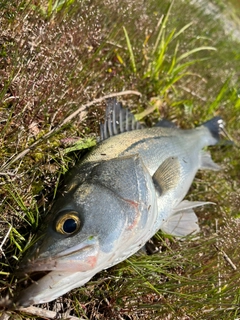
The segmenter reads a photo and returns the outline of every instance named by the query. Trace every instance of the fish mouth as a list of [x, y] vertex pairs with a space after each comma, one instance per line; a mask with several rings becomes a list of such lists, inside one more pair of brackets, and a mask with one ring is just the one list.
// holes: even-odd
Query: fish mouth
[[12, 307], [15, 308], [20, 306], [23, 307], [27, 307], [31, 305], [38, 304], [46, 303], [52, 301], [56, 299], [61, 295], [65, 293], [70, 290], [83, 285], [90, 280], [95, 273], [96, 273], [94, 269], [86, 272], [57, 272], [59, 271], [39, 272], [33, 274], [41, 278], [35, 281], [29, 278], [25, 281], [25, 285], [21, 287], [21, 289], [17, 291], [12, 301]]
[[38, 281], [42, 276], [44, 276], [51, 271], [70, 272], [84, 272], [94, 268], [97, 262], [98, 257], [99, 253], [99, 241], [95, 238], [90, 238], [83, 242], [72, 247], [66, 249], [56, 254], [51, 255], [48, 251], [41, 254], [36, 252], [33, 258], [29, 257], [25, 258], [15, 273], [20, 276], [26, 275], [25, 276], [29, 277], [35, 281], [36, 277]]
[[25, 307], [34, 304], [38, 304], [48, 302], [54, 300], [62, 294], [74, 288], [85, 284], [96, 272], [100, 257], [99, 242], [97, 238], [91, 238], [70, 248], [68, 248], [50, 257], [49, 256], [49, 252], [45, 252], [30, 260], [24, 261], [20, 266], [17, 273], [21, 276], [21, 290], [15, 297], [13, 301], [14, 305]]

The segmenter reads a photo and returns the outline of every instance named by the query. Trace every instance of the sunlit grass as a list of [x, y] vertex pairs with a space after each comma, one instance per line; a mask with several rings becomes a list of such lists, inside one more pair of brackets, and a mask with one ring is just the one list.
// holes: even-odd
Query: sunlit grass
[[[160, 117], [166, 117], [187, 128], [193, 127], [214, 115], [222, 115], [227, 122], [227, 128], [236, 140], [240, 138], [239, 125], [239, 81], [236, 73], [239, 68], [239, 56], [235, 56], [240, 46], [222, 33], [219, 25], [195, 10], [188, 4], [182, 10], [183, 2], [152, 1], [142, 7], [138, 2], [110, 3], [106, 6], [95, 1], [84, 2], [48, 0], [32, 6], [30, 2], [12, 3], [8, 1], [2, 3], [1, 30], [0, 68], [2, 79], [0, 90], [0, 153], [1, 157], [0, 184], [1, 253], [0, 270], [1, 295], [13, 294], [18, 284], [14, 271], [23, 254], [35, 241], [34, 235], [36, 230], [44, 221], [46, 213], [61, 186], [64, 175], [81, 156], [81, 152], [95, 144], [105, 104], [100, 103], [75, 117], [71, 122], [48, 137], [48, 133], [84, 103], [111, 92], [129, 89], [142, 92], [142, 99], [122, 97], [123, 102], [136, 110], [138, 120], [146, 119], [147, 123], [155, 123]], [[239, 256], [238, 252], [239, 222], [231, 217], [239, 217], [239, 148], [222, 145], [214, 147], [213, 158], [224, 167], [221, 173], [200, 172], [194, 182], [189, 194], [190, 199], [213, 201], [218, 205], [198, 212], [202, 231], [196, 239], [180, 241], [159, 233], [153, 238], [160, 251], [150, 256], [140, 253], [120, 264], [95, 276], [87, 285], [63, 296], [73, 315], [90, 319], [158, 319], [234, 319], [239, 316]], [[36, 142], [35, 146], [24, 156], [11, 163], [11, 159]], [[237, 269], [224, 259], [223, 251]], [[219, 231], [215, 227], [215, 219], [219, 219]], [[209, 34], [202, 31], [204, 23], [207, 27]], [[58, 305], [54, 302], [48, 306], [52, 309]], [[18, 315], [19, 320], [27, 317]]]
[[[137, 67], [134, 51], [126, 28], [124, 26], [123, 28], [130, 60], [130, 66], [134, 74], [141, 80], [146, 79], [154, 94], [163, 97], [167, 95], [169, 91], [175, 90], [174, 85], [184, 77], [190, 77], [195, 74], [188, 70], [190, 66], [194, 64], [201, 63], [210, 58], [208, 55], [208, 51], [216, 51], [217, 49], [212, 46], [203, 46], [197, 47], [183, 53], [179, 53], [179, 39], [185, 31], [186, 33], [193, 23], [193, 22], [188, 23], [179, 30], [175, 28], [168, 33], [166, 28], [172, 8], [174, 4], [173, 0], [169, 6], [166, 14], [161, 16], [158, 23], [156, 34], [151, 34], [151, 36], [147, 36], [143, 44], [142, 55], [141, 60], [145, 62]], [[205, 57], [203, 58], [192, 59], [192, 56], [201, 51], [206, 51]], [[122, 57], [118, 60], [127, 68], [129, 67]], [[173, 48], [169, 48], [173, 42]], [[209, 109], [212, 111], [213, 107]]]
[[31, 4], [31, 7], [35, 10], [40, 11], [41, 15], [45, 18], [50, 19], [54, 19], [55, 15], [60, 12], [64, 12], [66, 14], [71, 9], [71, 5], [76, 1], [74, 0], [45, 0], [47, 1], [42, 1], [38, 4], [40, 5]]

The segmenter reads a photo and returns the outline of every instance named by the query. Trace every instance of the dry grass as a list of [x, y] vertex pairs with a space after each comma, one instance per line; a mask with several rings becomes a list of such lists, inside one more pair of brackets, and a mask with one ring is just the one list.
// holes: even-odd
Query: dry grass
[[[240, 133], [238, 124], [240, 119], [239, 86], [239, 44], [226, 37], [219, 23], [189, 5], [185, 5], [186, 14], [179, 19], [182, 2], [174, 2], [166, 28], [166, 36], [175, 28], [179, 30], [189, 23], [189, 17], [194, 17], [192, 27], [181, 36], [178, 46], [179, 55], [201, 46], [215, 46], [218, 52], [198, 52], [196, 58], [200, 62], [190, 66], [189, 75], [166, 90], [168, 71], [177, 45], [174, 41], [169, 45], [160, 76], [161, 86], [149, 81], [150, 77], [144, 77], [157, 34], [156, 26], [162, 14], [167, 12], [169, 1], [151, 1], [147, 4], [143, 1], [108, 1], [101, 5], [96, 1], [70, 1], [57, 12], [51, 12], [50, 1], [6, 1], [0, 3], [0, 153], [1, 157], [0, 178], [0, 264], [0, 291], [3, 297], [14, 294], [18, 284], [13, 272], [24, 250], [52, 202], [63, 174], [81, 157], [82, 153], [65, 154], [64, 149], [79, 138], [96, 137], [105, 106], [101, 102], [80, 113], [60, 131], [41, 142], [26, 155], [12, 164], [10, 160], [54, 129], [68, 116], [84, 104], [113, 92], [125, 90], [136, 90], [142, 92], [142, 97], [132, 96], [121, 99], [138, 113], [149, 108], [154, 111], [145, 119], [148, 124], [154, 123], [159, 116], [168, 117], [184, 127], [190, 127], [216, 114], [221, 114], [227, 122], [227, 128], [235, 140], [239, 141]], [[216, 202], [217, 206], [199, 211], [203, 231], [195, 241], [180, 242], [160, 234], [154, 239], [161, 253], [150, 256], [137, 255], [110, 270], [102, 272], [86, 285], [45, 306], [48, 309], [88, 319], [237, 319], [239, 312], [239, 265], [238, 240], [240, 234], [239, 219], [239, 146], [222, 146], [214, 147], [213, 157], [224, 167], [222, 173], [199, 173], [190, 191], [189, 198]], [[127, 30], [134, 56], [137, 73], [131, 69], [131, 59], [122, 26]], [[11, 318], [24, 319], [39, 318], [39, 315], [29, 316], [18, 311], [10, 311]], [[206, 54], [209, 59], [201, 63]], [[216, 218], [220, 222], [216, 228]]]

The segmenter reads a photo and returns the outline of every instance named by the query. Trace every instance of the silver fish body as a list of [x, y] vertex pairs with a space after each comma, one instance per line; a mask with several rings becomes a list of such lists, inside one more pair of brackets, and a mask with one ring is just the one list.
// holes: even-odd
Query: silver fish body
[[[40, 232], [40, 238], [30, 250], [20, 267], [26, 273], [30, 275], [34, 272], [49, 272], [26, 289], [14, 300], [19, 304], [24, 306], [51, 301], [70, 290], [83, 285], [88, 281], [98, 272], [122, 261], [136, 252], [160, 229], [175, 236], [184, 236], [198, 231], [197, 218], [192, 208], [206, 203], [203, 202], [190, 202], [183, 200], [191, 185], [197, 170], [201, 168], [216, 170], [220, 169], [212, 160], [209, 154], [202, 151], [203, 147], [216, 144], [219, 138], [218, 133], [221, 122], [220, 118], [214, 118], [196, 129], [186, 130], [158, 127], [137, 129], [141, 126], [134, 122], [132, 114], [127, 114], [115, 100], [108, 108], [102, 135], [104, 140], [97, 145], [69, 174], [63, 194], [56, 201], [49, 215], [45, 225]], [[131, 119], [133, 127], [127, 128]]]

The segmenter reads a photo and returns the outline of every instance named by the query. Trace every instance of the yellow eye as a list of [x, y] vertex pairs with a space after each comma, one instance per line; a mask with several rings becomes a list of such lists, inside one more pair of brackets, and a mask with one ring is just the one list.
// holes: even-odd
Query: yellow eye
[[56, 223], [56, 231], [62, 234], [66, 235], [70, 235], [74, 233], [80, 229], [80, 220], [77, 212], [73, 211], [68, 211], [70, 212], [67, 212], [58, 219]]

